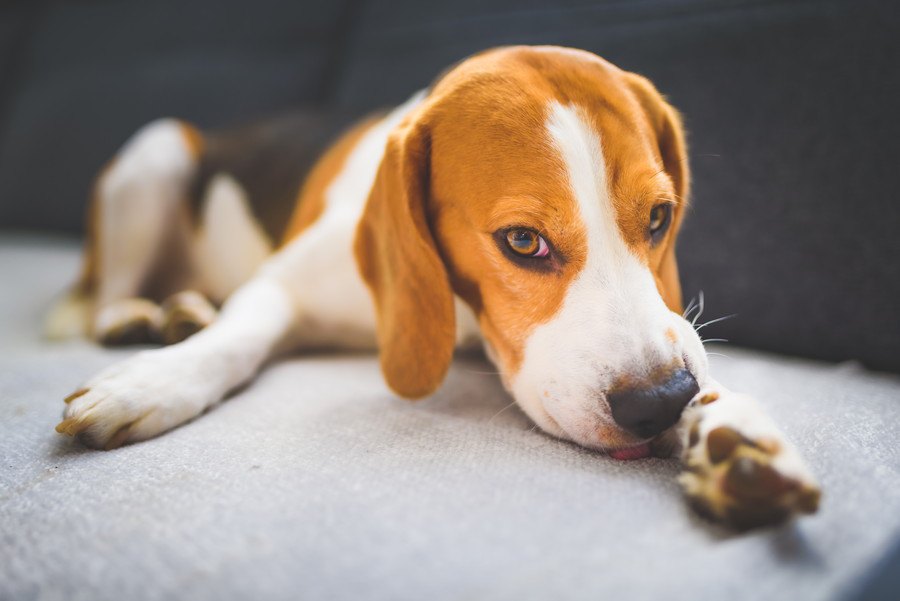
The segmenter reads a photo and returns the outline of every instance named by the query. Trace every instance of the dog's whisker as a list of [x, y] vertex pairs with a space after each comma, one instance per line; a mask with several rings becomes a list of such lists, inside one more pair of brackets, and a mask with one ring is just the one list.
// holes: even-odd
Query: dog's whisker
[[726, 339], [722, 338], [714, 338], [712, 339], [701, 339], [701, 342], [705, 344], [708, 343], [725, 343], [730, 342]]
[[709, 325], [729, 319], [737, 316], [737, 314], [731, 314], [722, 317], [711, 320], [699, 325], [695, 326], [695, 331], [699, 331], [703, 328]]
[[684, 310], [681, 316], [685, 319], [687, 319], [689, 314], [694, 308], [696, 297], [692, 297], [686, 308]]
[[496, 417], [516, 404], [515, 400], [512, 401], [512, 402], [505, 406], [496, 413], [489, 419], [487, 423], [491, 423]]
[[707, 356], [716, 356], [730, 359], [731, 357], [725, 354], [721, 353], [712, 352], [706, 351]]
[[705, 300], [704, 293], [701, 289], [698, 294], [698, 308], [696, 314], [691, 321], [691, 325], [696, 328], [696, 323], [697, 321], [703, 313], [705, 308]]

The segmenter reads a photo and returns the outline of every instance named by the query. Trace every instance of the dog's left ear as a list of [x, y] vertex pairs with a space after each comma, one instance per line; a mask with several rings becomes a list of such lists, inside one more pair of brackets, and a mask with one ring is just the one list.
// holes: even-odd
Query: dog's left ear
[[427, 210], [429, 184], [430, 142], [429, 129], [422, 118], [409, 118], [391, 133], [358, 229], [355, 244], [355, 255], [363, 277], [374, 297], [381, 366], [387, 384], [400, 395], [410, 398], [422, 397], [434, 391], [443, 380], [451, 362], [455, 344], [455, 312], [453, 294], [447, 272], [430, 229]]
[[688, 203], [690, 184], [690, 176], [684, 130], [680, 115], [664, 98], [650, 81], [643, 77], [632, 73], [625, 73], [630, 87], [637, 97], [652, 125], [656, 138], [664, 169], [671, 179], [678, 197], [671, 227], [672, 231], [668, 238], [659, 263], [656, 269], [657, 286], [664, 301], [670, 310], [680, 314], [683, 310], [682, 294], [675, 251], [675, 243]]

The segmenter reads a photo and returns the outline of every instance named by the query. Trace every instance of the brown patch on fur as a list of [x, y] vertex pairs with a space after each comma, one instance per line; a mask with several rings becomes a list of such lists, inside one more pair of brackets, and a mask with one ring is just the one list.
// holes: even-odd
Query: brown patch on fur
[[353, 119], [351, 115], [333, 111], [296, 111], [256, 122], [237, 128], [206, 134], [204, 148], [190, 194], [190, 199], [195, 214], [202, 214], [202, 204], [210, 180], [217, 174], [226, 173], [237, 182], [245, 193], [253, 214], [274, 247], [284, 240], [296, 209], [298, 198], [307, 198], [298, 192], [321, 155]]
[[407, 121], [391, 135], [357, 231], [355, 254], [362, 275], [372, 292], [377, 318], [377, 330], [382, 371], [389, 386], [404, 397], [417, 398], [431, 393], [442, 381], [451, 361], [455, 344], [455, 307], [449, 280], [428, 224], [426, 215], [427, 173], [430, 132], [423, 123]]
[[181, 132], [191, 154], [195, 160], [200, 158], [206, 146], [205, 140], [200, 130], [187, 122], [179, 121]]
[[[507, 375], [515, 374], [520, 369], [525, 343], [533, 329], [557, 313], [570, 284], [586, 262], [587, 235], [570, 194], [565, 167], [545, 131], [548, 105], [554, 90], [545, 73], [528, 66], [517, 52], [500, 50], [476, 56], [448, 74], [437, 84], [424, 111], [431, 130], [431, 219], [455, 291], [476, 311], [482, 332], [493, 346]], [[540, 269], [530, 269], [508, 259], [493, 234], [512, 227], [529, 227], [539, 232], [553, 246], [554, 260]]]
[[375, 117], [371, 117], [356, 125], [344, 134], [329, 149], [316, 164], [303, 184], [299, 194], [288, 225], [281, 241], [282, 245], [292, 240], [318, 219], [324, 210], [326, 201], [325, 195], [327, 190], [344, 166], [349, 155], [355, 148], [361, 137], [379, 120]]

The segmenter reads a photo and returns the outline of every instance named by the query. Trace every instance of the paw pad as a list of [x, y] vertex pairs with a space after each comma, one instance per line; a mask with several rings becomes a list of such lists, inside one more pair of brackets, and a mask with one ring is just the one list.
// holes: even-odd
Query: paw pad
[[777, 440], [766, 438], [754, 441], [733, 427], [719, 426], [702, 436], [699, 420], [690, 427], [685, 461], [686, 470], [679, 479], [692, 506], [701, 514], [712, 519], [726, 522], [740, 530], [781, 523], [792, 515], [814, 513], [818, 507], [820, 495], [819, 489], [812, 482], [785, 475], [778, 467], [777, 457], [782, 448]]
[[731, 428], [723, 426], [712, 430], [707, 436], [707, 450], [710, 461], [714, 464], [718, 464], [730, 457], [738, 446], [742, 444], [752, 445], [753, 443], [737, 431]]

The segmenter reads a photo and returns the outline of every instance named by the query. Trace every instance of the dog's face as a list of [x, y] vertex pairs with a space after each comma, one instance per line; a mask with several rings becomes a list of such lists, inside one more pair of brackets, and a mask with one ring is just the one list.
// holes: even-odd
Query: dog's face
[[635, 446], [669, 429], [706, 375], [706, 355], [691, 325], [681, 317], [681, 295], [674, 253], [675, 238], [685, 209], [689, 177], [679, 117], [646, 80], [618, 69], [590, 53], [557, 48], [508, 48], [477, 55], [452, 70], [434, 86], [425, 102], [392, 136], [361, 225], [357, 249], [362, 271], [375, 295], [383, 366], [388, 382], [401, 394], [418, 397], [439, 385], [453, 352], [453, 291], [476, 312], [489, 354], [501, 370], [502, 379], [524, 411], [547, 432], [594, 448], [619, 449]]

